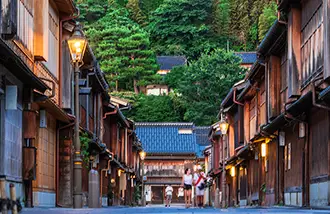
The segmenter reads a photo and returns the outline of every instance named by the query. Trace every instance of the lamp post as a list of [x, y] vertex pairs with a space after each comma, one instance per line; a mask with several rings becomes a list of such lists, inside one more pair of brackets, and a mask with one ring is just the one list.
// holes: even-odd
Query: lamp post
[[222, 140], [223, 160], [223, 168], [222, 177], [223, 175], [222, 184], [222, 207], [225, 208], [226, 206], [226, 173], [225, 152], [225, 143], [227, 143], [227, 139], [226, 141], [224, 138], [227, 134], [228, 129], [229, 125], [227, 121], [224, 118], [223, 113], [221, 113], [221, 119], [219, 123], [219, 127], [222, 135], [221, 140]]
[[142, 173], [142, 206], [146, 206], [145, 192], [144, 181], [144, 160], [146, 156], [146, 152], [142, 151], [139, 152], [139, 153], [141, 161]]
[[73, 68], [74, 66], [74, 111], [75, 115], [74, 138], [74, 147], [75, 151], [73, 163], [74, 163], [73, 169], [74, 171], [73, 175], [74, 177], [73, 200], [73, 208], [82, 208], [82, 164], [81, 153], [80, 148], [81, 148], [79, 136], [79, 125], [80, 121], [79, 102], [79, 68], [82, 64], [82, 62], [87, 43], [87, 40], [83, 34], [79, 24], [77, 24], [75, 28], [72, 36], [67, 40], [70, 52]]

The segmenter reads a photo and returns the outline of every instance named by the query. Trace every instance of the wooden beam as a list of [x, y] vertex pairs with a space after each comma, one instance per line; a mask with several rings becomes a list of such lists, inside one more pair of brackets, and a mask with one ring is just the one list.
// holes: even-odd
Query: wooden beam
[[323, 0], [324, 17], [323, 22], [324, 32], [324, 59], [327, 59], [325, 60], [324, 61], [324, 78], [325, 80], [329, 80], [330, 78], [330, 60], [326, 60], [330, 58], [330, 42], [328, 38], [329, 38], [330, 34], [330, 0]]
[[292, 8], [289, 14], [288, 23], [288, 63], [289, 67], [288, 74], [288, 98], [292, 98], [300, 95], [300, 88], [302, 76], [301, 71], [301, 10], [298, 8]]

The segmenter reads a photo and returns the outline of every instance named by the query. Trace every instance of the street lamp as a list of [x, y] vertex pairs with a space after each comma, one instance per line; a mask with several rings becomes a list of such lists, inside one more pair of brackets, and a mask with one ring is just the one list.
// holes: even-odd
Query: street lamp
[[222, 136], [223, 135], [226, 135], [228, 130], [229, 125], [227, 121], [224, 119], [222, 113], [221, 115], [221, 119], [219, 123], [219, 127], [221, 131]]
[[82, 31], [79, 24], [77, 24], [71, 37], [67, 40], [70, 52], [71, 57], [71, 61], [73, 65], [74, 69], [74, 80], [75, 84], [74, 87], [74, 109], [75, 115], [74, 138], [74, 147], [75, 151], [74, 160], [74, 185], [73, 198], [74, 196], [73, 207], [76, 208], [82, 208], [82, 169], [81, 148], [79, 136], [79, 123], [80, 119], [79, 106], [79, 68], [82, 64], [82, 62], [87, 43], [87, 40]]
[[139, 154], [141, 160], [142, 170], [142, 206], [146, 206], [145, 194], [144, 181], [144, 160], [146, 156], [146, 152], [142, 151], [140, 151]]
[[221, 136], [222, 144], [222, 148], [223, 152], [222, 159], [223, 157], [222, 164], [223, 162], [222, 181], [222, 207], [225, 208], [226, 206], [226, 166], [225, 155], [226, 157], [225, 150], [225, 143], [227, 143], [227, 142], [224, 138], [227, 134], [228, 129], [229, 125], [227, 121], [224, 118], [223, 112], [221, 112], [221, 119], [219, 123], [219, 127], [221, 131], [222, 137]]

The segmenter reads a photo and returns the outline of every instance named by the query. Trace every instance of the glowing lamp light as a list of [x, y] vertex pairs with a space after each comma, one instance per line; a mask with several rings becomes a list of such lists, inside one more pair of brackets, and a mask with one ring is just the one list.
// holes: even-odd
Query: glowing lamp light
[[141, 160], [144, 160], [146, 156], [146, 152], [142, 151], [139, 153]]
[[222, 135], [226, 135], [228, 130], [229, 125], [227, 121], [225, 120], [223, 115], [221, 113], [221, 119], [219, 123], [219, 127]]
[[121, 175], [121, 170], [118, 170], [118, 177], [122, 176]]
[[266, 157], [266, 151], [267, 153], [266, 149], [266, 145], [268, 145], [266, 143], [262, 143], [261, 146], [261, 155], [262, 157]]
[[76, 63], [77, 62], [82, 62], [84, 53], [87, 45], [87, 40], [85, 36], [83, 35], [82, 30], [81, 30], [79, 25], [77, 25], [74, 30], [73, 35], [67, 40], [70, 52], [72, 62]]
[[231, 168], [230, 175], [233, 177], [235, 177], [235, 166], [232, 166]]
[[115, 179], [112, 178], [111, 181], [112, 185], [113, 184], [115, 183]]

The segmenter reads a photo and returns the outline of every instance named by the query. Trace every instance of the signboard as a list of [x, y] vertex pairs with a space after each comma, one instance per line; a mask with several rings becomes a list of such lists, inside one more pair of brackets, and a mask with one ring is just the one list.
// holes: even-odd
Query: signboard
[[147, 181], [147, 176], [143, 176], [143, 181]]

